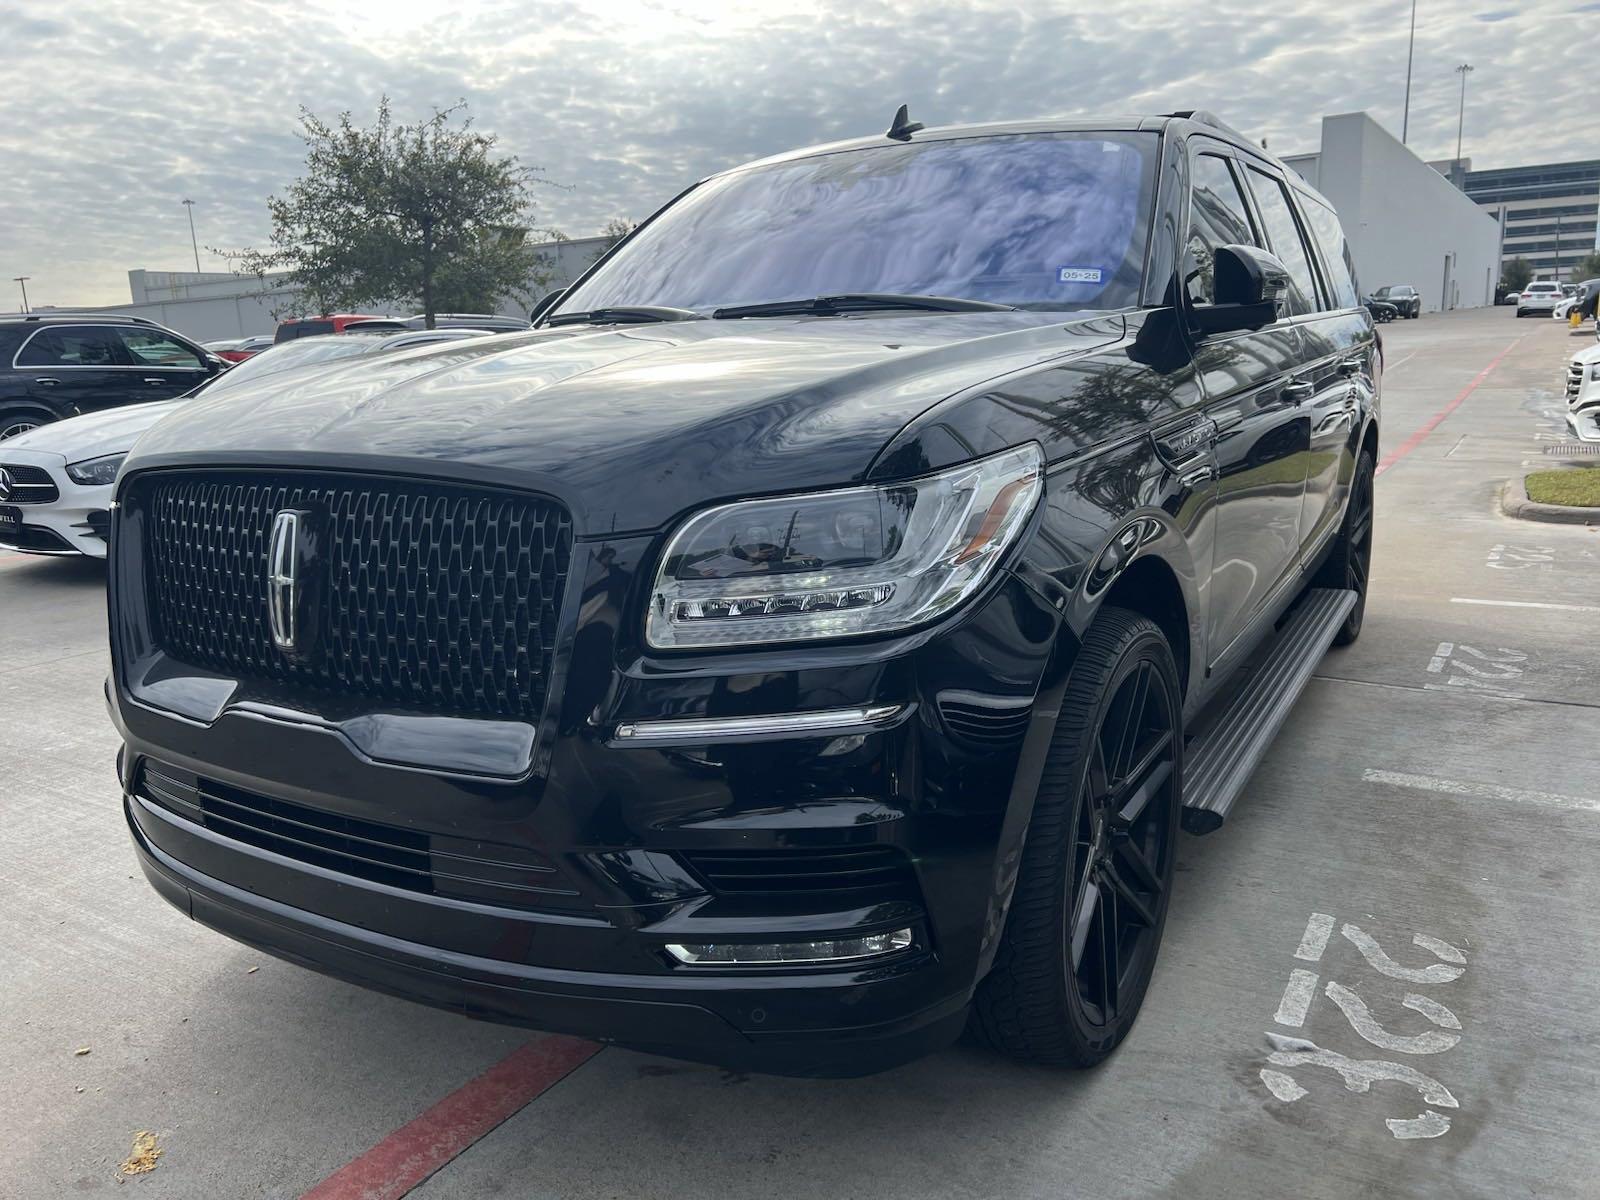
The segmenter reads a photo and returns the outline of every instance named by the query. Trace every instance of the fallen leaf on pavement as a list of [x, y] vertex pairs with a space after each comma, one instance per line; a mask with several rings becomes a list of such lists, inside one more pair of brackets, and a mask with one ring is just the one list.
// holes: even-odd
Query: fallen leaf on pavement
[[141, 1131], [135, 1134], [132, 1151], [120, 1167], [121, 1174], [129, 1176], [147, 1173], [154, 1170], [164, 1151], [156, 1145], [156, 1135], [148, 1131]]
[[84, 1056], [91, 1053], [91, 1048], [87, 1046], [78, 1048], [74, 1052], [74, 1056]]

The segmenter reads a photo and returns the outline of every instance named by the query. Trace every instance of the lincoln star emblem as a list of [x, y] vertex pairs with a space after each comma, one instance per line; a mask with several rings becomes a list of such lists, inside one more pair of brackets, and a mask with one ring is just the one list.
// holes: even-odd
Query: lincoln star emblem
[[296, 646], [297, 579], [300, 512], [282, 511], [275, 516], [268, 555], [268, 609], [269, 625], [274, 645], [283, 650], [293, 650]]
[[0, 468], [0, 501], [10, 500], [14, 487], [14, 478], [5, 468]]

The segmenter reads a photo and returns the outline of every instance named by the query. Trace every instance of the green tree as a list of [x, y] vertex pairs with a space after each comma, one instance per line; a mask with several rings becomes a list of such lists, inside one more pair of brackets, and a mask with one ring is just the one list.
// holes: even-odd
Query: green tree
[[1503, 280], [1508, 291], [1520, 293], [1533, 278], [1533, 267], [1523, 258], [1517, 257], [1505, 264], [1502, 274]]
[[268, 198], [273, 228], [268, 249], [242, 252], [244, 268], [258, 274], [287, 269], [290, 281], [302, 287], [305, 304], [323, 312], [412, 302], [421, 309], [432, 329], [436, 312], [491, 311], [504, 296], [526, 300], [538, 282], [535, 250], [530, 242], [533, 186], [543, 181], [538, 170], [522, 166], [515, 157], [495, 155], [496, 138], [475, 131], [463, 101], [413, 125], [396, 123], [386, 96], [371, 127], [357, 127], [347, 111], [332, 125], [302, 108], [300, 133], [308, 148], [304, 173], [283, 195]]
[[1572, 281], [1580, 283], [1593, 278], [1600, 278], [1600, 249], [1589, 254], [1575, 265], [1567, 278]]

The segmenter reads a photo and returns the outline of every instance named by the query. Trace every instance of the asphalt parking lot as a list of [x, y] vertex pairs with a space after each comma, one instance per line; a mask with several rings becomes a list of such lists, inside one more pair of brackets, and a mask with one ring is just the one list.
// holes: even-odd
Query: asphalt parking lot
[[[10, 844], [0, 860], [0, 1102], [11, 1115], [0, 1195], [29, 1199], [128, 1189], [159, 1197], [795, 1196], [1486, 1197], [1595, 1195], [1600, 1166], [1600, 945], [1589, 931], [1600, 886], [1600, 693], [1600, 529], [1518, 523], [1499, 514], [1497, 488], [1565, 435], [1557, 389], [1574, 337], [1557, 321], [1518, 321], [1503, 307], [1385, 325], [1387, 364], [1373, 585], [1361, 642], [1329, 655], [1223, 830], [1185, 843], [1162, 957], [1138, 1028], [1102, 1070], [1080, 1076], [1017, 1066], [964, 1046], [869, 1080], [830, 1082], [751, 1077], [475, 1022], [359, 990], [250, 951], [186, 920], [148, 889], [127, 842], [112, 763], [118, 741], [104, 712], [104, 572], [97, 564], [0, 555], [0, 807]], [[139, 1131], [152, 1131], [164, 1153], [151, 1173], [122, 1181], [117, 1170]]]

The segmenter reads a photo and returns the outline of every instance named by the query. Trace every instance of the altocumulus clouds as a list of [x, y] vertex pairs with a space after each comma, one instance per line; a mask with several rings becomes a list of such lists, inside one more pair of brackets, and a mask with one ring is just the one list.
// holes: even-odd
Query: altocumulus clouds
[[[241, 0], [12, 0], [0, 22], [0, 287], [27, 273], [35, 302], [101, 304], [127, 300], [127, 268], [181, 269], [191, 261], [182, 197], [194, 198], [205, 269], [225, 266], [206, 249], [258, 244], [267, 234], [264, 198], [294, 177], [301, 162], [296, 109], [367, 114], [385, 91], [408, 118], [466, 97], [480, 125], [563, 188], [541, 188], [538, 222], [577, 237], [594, 233], [611, 216], [641, 217], [702, 174], [786, 148], [882, 130], [900, 101], [929, 124], [1054, 114], [1127, 113], [1207, 106], [1280, 153], [1315, 148], [1321, 114], [1365, 109], [1398, 132], [1406, 52], [1407, 0], [1223, 0], [1192, 2], [857, 0], [580, 0], [438, 4], [436, 0], [344, 0], [332, 6]], [[1590, 2], [1559, 0], [1481, 5], [1421, 2], [1410, 141], [1425, 158], [1447, 158], [1454, 150], [1458, 62], [1471, 61], [1465, 147], [1478, 167], [1600, 156], [1593, 123]]]

